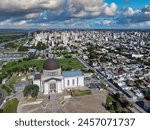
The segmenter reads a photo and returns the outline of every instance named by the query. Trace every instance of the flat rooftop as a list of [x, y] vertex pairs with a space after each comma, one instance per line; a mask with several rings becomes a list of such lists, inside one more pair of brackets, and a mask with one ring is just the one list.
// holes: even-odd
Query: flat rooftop
[[83, 76], [83, 75], [82, 71], [63, 71], [62, 74], [64, 77], [72, 77]]

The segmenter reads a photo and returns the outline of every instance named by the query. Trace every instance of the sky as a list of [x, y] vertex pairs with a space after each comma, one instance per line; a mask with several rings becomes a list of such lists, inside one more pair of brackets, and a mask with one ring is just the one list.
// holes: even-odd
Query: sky
[[128, 29], [132, 28], [139, 29], [150, 29], [150, 0], [0, 0], [0, 28], [24, 28], [31, 29], [29, 28], [44, 29], [53, 28], [57, 29], [62, 28], [67, 29], [71, 28], [76, 29], [76, 28], [87, 29]]

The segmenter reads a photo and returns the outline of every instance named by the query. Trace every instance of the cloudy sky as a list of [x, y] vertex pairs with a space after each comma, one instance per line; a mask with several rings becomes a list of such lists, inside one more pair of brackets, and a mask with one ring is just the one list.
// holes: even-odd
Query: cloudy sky
[[89, 28], [87, 29], [98, 28], [102, 29], [105, 28], [150, 28], [150, 0], [0, 0], [0, 28]]

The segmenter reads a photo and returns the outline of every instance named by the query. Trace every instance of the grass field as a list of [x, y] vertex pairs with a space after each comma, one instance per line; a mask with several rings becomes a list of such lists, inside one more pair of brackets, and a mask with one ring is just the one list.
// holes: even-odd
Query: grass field
[[[18, 63], [14, 62], [10, 62], [7, 64], [6, 65], [1, 71], [3, 73], [8, 72], [6, 71], [10, 71], [14, 69], [18, 70], [21, 69], [26, 66], [35, 65], [37, 69], [37, 71], [41, 71], [43, 66], [44, 60], [28, 60], [30, 61], [16, 62]], [[63, 59], [58, 59], [58, 61], [59, 61], [62, 68], [62, 70], [66, 70], [66, 69], [70, 70], [72, 69], [76, 70], [81, 69], [86, 69], [85, 66], [81, 63], [80, 62], [78, 59], [74, 58], [67, 58]]]
[[107, 86], [105, 84], [101, 83], [99, 87], [103, 89], [107, 89]]
[[85, 69], [85, 67], [78, 59], [74, 58], [66, 58], [64, 59], [59, 59], [60, 64], [63, 70], [70, 69], [78, 70], [79, 69]]
[[28, 60], [30, 61], [16, 62], [10, 62], [7, 64], [6, 65], [2, 70], [3, 74], [4, 73], [8, 71], [10, 71], [16, 68], [20, 69], [26, 66], [35, 65], [36, 65], [39, 70], [43, 69], [42, 68], [42, 66], [44, 62], [43, 60]]
[[23, 35], [19, 36], [6, 36], [0, 37], [0, 42], [6, 42], [18, 39], [24, 36], [21, 36]]
[[15, 49], [19, 46], [25, 42], [20, 41], [18, 42], [17, 42], [13, 43], [15, 42], [4, 45], [5, 48], [15, 48]]
[[8, 86], [12, 89], [14, 89], [13, 85], [16, 83], [21, 81], [21, 78], [19, 77], [20, 76], [12, 75], [10, 79], [6, 82], [7, 87]]
[[106, 103], [111, 104], [113, 103], [111, 102], [115, 102], [115, 101], [112, 96], [108, 96], [106, 100]]
[[72, 96], [77, 97], [75, 96], [79, 96], [90, 95], [91, 93], [91, 91], [89, 90], [82, 90], [80, 91], [76, 91], [72, 93]]
[[12, 92], [12, 90], [5, 85], [1, 85], [1, 88], [6, 91], [7, 95], [9, 96]]
[[6, 113], [16, 113], [17, 111], [17, 107], [19, 102], [18, 99], [15, 98], [11, 100], [6, 103], [3, 108], [3, 112]]

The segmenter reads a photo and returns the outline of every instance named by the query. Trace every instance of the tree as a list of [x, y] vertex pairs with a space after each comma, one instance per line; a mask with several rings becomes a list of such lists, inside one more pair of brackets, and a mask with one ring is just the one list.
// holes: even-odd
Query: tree
[[36, 47], [37, 50], [44, 50], [48, 48], [49, 47], [45, 44], [41, 42], [38, 42], [37, 46]]
[[37, 85], [29, 85], [25, 87], [23, 93], [25, 98], [26, 97], [31, 96], [33, 98], [37, 97], [39, 90], [39, 86]]
[[113, 102], [113, 106], [115, 111], [119, 113], [120, 113], [122, 108], [120, 103], [116, 101], [117, 102]]
[[121, 106], [124, 108], [128, 107], [130, 104], [127, 100], [123, 99], [120, 99]]
[[107, 110], [113, 110], [113, 104], [114, 100], [112, 96], [107, 96], [106, 101], [106, 102], [105, 106]]
[[88, 53], [89, 51], [89, 56], [88, 54], [89, 59], [94, 59], [98, 57], [95, 46], [92, 44], [90, 42], [87, 48]]
[[144, 94], [146, 99], [149, 100], [150, 100], [150, 89], [148, 92], [147, 90]]
[[121, 94], [117, 93], [113, 95], [113, 97], [115, 100], [119, 100], [120, 99], [120, 95]]
[[0, 109], [0, 113], [3, 113], [3, 109]]
[[129, 102], [124, 99], [122, 99], [120, 94], [118, 92], [117, 94], [111, 95], [108, 96], [106, 100], [105, 108], [111, 112], [113, 112], [122, 113], [123, 111], [123, 113], [128, 112], [129, 112], [127, 108], [130, 104], [129, 103]]

